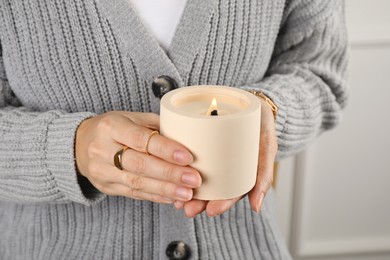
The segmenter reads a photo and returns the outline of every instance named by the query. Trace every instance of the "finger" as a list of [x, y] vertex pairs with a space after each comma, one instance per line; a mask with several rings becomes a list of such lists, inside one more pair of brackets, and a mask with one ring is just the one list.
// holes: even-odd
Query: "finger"
[[114, 184], [110, 184], [105, 186], [101, 191], [108, 195], [113, 196], [121, 196], [130, 198], [138, 200], [146, 200], [158, 203], [168, 204], [172, 204], [173, 200], [169, 198], [165, 197], [155, 194], [132, 189], [124, 185], [115, 183]]
[[184, 204], [184, 212], [186, 216], [190, 218], [194, 217], [204, 211], [206, 208], [208, 201], [194, 199], [190, 201], [189, 201]]
[[150, 193], [170, 198], [173, 200], [178, 200], [187, 201], [192, 199], [193, 194], [193, 190], [189, 188], [183, 187], [172, 183], [138, 175], [124, 170], [120, 170], [113, 166], [102, 165], [101, 171], [107, 179], [104, 179], [104, 182], [115, 183], [121, 184], [126, 186], [132, 189], [132, 190], [141, 191], [146, 193]]
[[267, 191], [271, 187], [273, 180], [273, 167], [275, 158], [277, 151], [276, 136], [274, 130], [270, 130], [261, 133], [260, 140], [259, 157], [257, 177], [256, 183], [253, 189], [249, 193], [249, 199], [252, 210], [258, 213], [260, 209]]
[[149, 153], [166, 161], [180, 165], [188, 165], [193, 162], [194, 159], [191, 153], [182, 145], [178, 143], [160, 135], [155, 135], [149, 140], [148, 151]]
[[[174, 164], [169, 163], [158, 158], [154, 156], [149, 155], [130, 149], [129, 149], [122, 153], [122, 166], [125, 170], [136, 174], [170, 182], [179, 185], [191, 188], [197, 188], [202, 184], [201, 175], [194, 169], [190, 167], [179, 166]], [[108, 158], [108, 160], [114, 161], [113, 160]]]
[[136, 124], [144, 127], [156, 130], [159, 130], [160, 126], [160, 117], [156, 114], [152, 113], [136, 112], [118, 111], [119, 113], [127, 118]]
[[149, 136], [152, 134], [153, 130], [151, 129], [135, 123], [129, 118], [125, 116], [118, 116], [113, 119], [112, 118], [106, 119], [107, 121], [112, 120], [111, 125], [110, 132], [112, 137], [116, 142], [120, 144], [125, 145], [135, 150], [142, 152], [146, 152], [145, 149], [146, 144], [149, 140]]
[[183, 208], [185, 204], [185, 202], [176, 200], [175, 202], [174, 200], [174, 207], [178, 210]]
[[174, 200], [178, 200], [187, 201], [191, 199], [194, 191], [190, 188], [183, 187], [172, 183], [138, 175], [124, 170], [120, 170], [114, 166], [106, 164], [100, 164], [98, 169], [93, 173], [93, 178], [96, 182], [103, 183], [115, 183], [124, 185], [132, 189], [148, 193], [159, 195], [164, 197], [168, 197]]
[[[153, 130], [135, 123], [128, 118], [123, 116], [124, 117], [117, 117], [115, 123], [115, 127], [112, 127], [112, 138], [119, 143], [127, 146], [137, 151], [145, 153], [149, 152], [149, 153], [166, 161], [180, 165], [189, 165], [193, 161], [193, 157], [189, 151], [182, 145], [178, 143], [160, 135], [152, 135]], [[148, 144], [147, 150], [146, 152], [146, 144]]]
[[234, 204], [242, 198], [242, 196], [239, 197], [231, 199], [223, 200], [210, 201], [207, 205], [206, 210], [206, 214], [211, 217], [219, 215], [224, 213], [230, 209]]

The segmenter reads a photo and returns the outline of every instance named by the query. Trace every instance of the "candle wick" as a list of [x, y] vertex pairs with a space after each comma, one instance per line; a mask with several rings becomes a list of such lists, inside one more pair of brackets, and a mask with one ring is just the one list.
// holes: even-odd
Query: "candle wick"
[[212, 116], [218, 116], [218, 111], [217, 110], [213, 110], [210, 114]]

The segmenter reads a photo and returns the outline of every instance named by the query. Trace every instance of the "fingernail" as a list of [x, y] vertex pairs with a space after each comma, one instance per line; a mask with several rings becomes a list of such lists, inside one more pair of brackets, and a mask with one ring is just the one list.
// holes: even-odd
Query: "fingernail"
[[177, 188], [176, 191], [176, 196], [177, 196], [182, 199], [188, 201], [186, 200], [190, 200], [192, 197], [192, 191], [191, 189], [183, 188]]
[[173, 155], [174, 160], [182, 164], [186, 164], [184, 165], [190, 164], [193, 160], [193, 158], [191, 154], [187, 152], [181, 151], [175, 151]]
[[182, 182], [191, 186], [195, 188], [199, 186], [199, 183], [198, 178], [195, 174], [191, 173], [184, 173], [182, 176]]
[[261, 192], [257, 200], [257, 204], [256, 213], [260, 213], [259, 212], [261, 208], [264, 197], [264, 192]]

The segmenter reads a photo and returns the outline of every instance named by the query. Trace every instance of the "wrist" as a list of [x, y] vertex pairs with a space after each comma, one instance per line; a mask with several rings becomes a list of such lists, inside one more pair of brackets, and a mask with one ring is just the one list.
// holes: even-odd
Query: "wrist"
[[274, 117], [275, 120], [277, 114], [278, 108], [274, 102], [267, 96], [261, 91], [257, 90], [251, 90], [247, 91], [249, 92], [256, 96], [263, 102], [265, 102], [272, 112]]
[[74, 158], [75, 162], [76, 170], [79, 175], [84, 176], [83, 172], [82, 157], [81, 159], [83, 152], [83, 144], [85, 141], [86, 134], [89, 122], [91, 118], [87, 118], [80, 123], [76, 130], [76, 135], [74, 145]]

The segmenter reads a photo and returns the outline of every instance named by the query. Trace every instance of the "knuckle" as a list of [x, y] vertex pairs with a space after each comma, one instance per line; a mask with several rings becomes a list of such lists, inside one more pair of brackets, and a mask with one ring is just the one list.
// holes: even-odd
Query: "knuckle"
[[134, 145], [134, 148], [138, 150], [143, 150], [147, 139], [146, 132], [141, 130], [142, 129], [135, 129], [131, 131], [129, 135]]
[[129, 190], [130, 195], [134, 198], [139, 198], [139, 192], [135, 189], [132, 188], [130, 189]]
[[174, 195], [174, 190], [170, 185], [165, 182], [159, 182], [158, 187], [158, 193], [164, 196], [167, 196], [168, 197], [172, 195], [173, 193]]
[[88, 147], [87, 150], [87, 154], [89, 158], [94, 158], [100, 155], [102, 150], [103, 150], [103, 147], [101, 143], [97, 141], [92, 141]]
[[261, 181], [264, 187], [266, 187], [268, 189], [273, 183], [273, 175], [271, 174], [272, 175], [263, 177]]
[[271, 183], [272, 185], [273, 179], [273, 170], [272, 172], [273, 167], [272, 166], [268, 166], [261, 164], [258, 167], [258, 172], [260, 177], [259, 181], [262, 183]]
[[98, 122], [97, 123], [97, 129], [99, 129], [103, 131], [107, 131], [107, 130], [111, 129], [113, 121], [111, 117], [111, 114], [108, 113], [108, 114], [102, 116]]
[[164, 166], [163, 171], [163, 178], [166, 180], [173, 180], [174, 178], [174, 167], [172, 165], [168, 164]]
[[131, 160], [131, 165], [130, 165], [133, 171], [138, 174], [141, 174], [145, 172], [146, 166], [145, 158], [141, 156], [136, 156], [138, 157], [133, 157]]
[[143, 186], [143, 181], [141, 177], [139, 176], [133, 176], [135, 177], [131, 178], [130, 185], [131, 189], [135, 192], [136, 191], [141, 191]]

